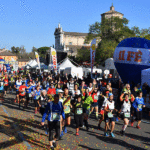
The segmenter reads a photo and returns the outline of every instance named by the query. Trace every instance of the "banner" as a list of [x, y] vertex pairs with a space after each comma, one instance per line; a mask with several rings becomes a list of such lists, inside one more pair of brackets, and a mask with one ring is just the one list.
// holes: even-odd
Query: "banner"
[[96, 39], [92, 39], [94, 40], [91, 42], [90, 52], [91, 64], [91, 79], [92, 77], [93, 69], [95, 58], [96, 44]]
[[39, 56], [37, 52], [35, 52], [36, 59], [38, 64], [38, 68], [41, 69], [40, 67], [40, 63]]
[[51, 53], [53, 66], [55, 72], [57, 75], [57, 61], [56, 50], [55, 49], [51, 47]]

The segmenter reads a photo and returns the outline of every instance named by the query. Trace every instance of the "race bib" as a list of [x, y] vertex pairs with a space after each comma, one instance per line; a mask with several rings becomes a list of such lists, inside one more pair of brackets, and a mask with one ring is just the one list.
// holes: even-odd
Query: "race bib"
[[65, 105], [64, 108], [64, 112], [66, 113], [70, 113], [70, 106]]
[[22, 95], [26, 94], [24, 93], [26, 92], [21, 92]]
[[98, 96], [96, 95], [95, 94], [94, 99], [98, 100]]
[[138, 108], [141, 109], [142, 109], [142, 104], [138, 104]]
[[124, 117], [126, 118], [130, 118], [130, 113], [124, 113]]
[[45, 105], [47, 105], [47, 102], [45, 102]]
[[37, 94], [36, 99], [39, 99], [40, 96], [38, 95]]
[[77, 108], [77, 114], [79, 115], [83, 113], [83, 109], [81, 108]]
[[60, 114], [58, 113], [52, 113], [52, 119], [55, 120], [60, 120]]
[[108, 112], [108, 118], [113, 118], [113, 116], [112, 112]]
[[29, 93], [29, 97], [32, 97], [31, 93]]

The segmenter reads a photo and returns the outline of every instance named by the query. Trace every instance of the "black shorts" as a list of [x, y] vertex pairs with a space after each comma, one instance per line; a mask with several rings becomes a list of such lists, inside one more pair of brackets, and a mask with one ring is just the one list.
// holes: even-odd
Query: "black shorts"
[[69, 117], [70, 117], [70, 115], [72, 114], [68, 113], [66, 114], [65, 115], [65, 119]]
[[34, 100], [35, 107], [39, 107], [38, 102], [37, 101], [39, 100]]
[[8, 90], [8, 86], [4, 86], [4, 91], [7, 91]]
[[19, 95], [19, 91], [16, 91], [16, 95]]
[[76, 124], [76, 128], [82, 127], [83, 125], [83, 115], [74, 115], [75, 122]]
[[19, 95], [20, 100], [21, 99], [25, 99], [25, 96], [23, 96]]
[[107, 115], [105, 115], [104, 119], [106, 123], [110, 121], [111, 122], [115, 122], [115, 117], [110, 118], [109, 119]]
[[124, 113], [121, 113], [119, 117], [123, 120], [126, 118], [126, 119], [130, 120], [131, 116], [131, 113], [129, 118], [124, 116]]
[[53, 139], [54, 130], [53, 132], [54, 128], [55, 130], [55, 134], [56, 132], [55, 138], [59, 140], [60, 136], [60, 121], [52, 121], [54, 122], [48, 121], [49, 131], [49, 141], [52, 141]]
[[142, 119], [142, 111], [136, 111], [136, 120], [139, 121]]

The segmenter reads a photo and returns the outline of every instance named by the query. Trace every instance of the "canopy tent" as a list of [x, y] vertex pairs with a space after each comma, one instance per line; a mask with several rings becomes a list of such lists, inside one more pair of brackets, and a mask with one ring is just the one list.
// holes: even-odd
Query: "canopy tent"
[[150, 67], [149, 69], [145, 69], [141, 71], [141, 85], [144, 85], [142, 84], [146, 82], [150, 87]]
[[41, 68], [42, 69], [48, 69], [48, 66], [43, 63], [40, 64]]
[[29, 61], [29, 63], [25, 66], [23, 67], [28, 68], [34, 68], [38, 67], [38, 65], [36, 61], [37, 60], [33, 60]]
[[114, 63], [114, 62], [113, 58], [107, 58], [109, 59], [105, 60], [105, 69], [109, 70], [112, 69], [116, 70]]
[[59, 65], [58, 70], [63, 70], [67, 67], [76, 67], [76, 66], [72, 64], [68, 57]]

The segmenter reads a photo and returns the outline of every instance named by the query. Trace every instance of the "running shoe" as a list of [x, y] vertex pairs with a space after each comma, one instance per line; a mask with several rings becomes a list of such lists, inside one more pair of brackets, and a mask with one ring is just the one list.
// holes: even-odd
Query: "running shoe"
[[89, 127], [86, 127], [86, 130], [89, 131]]
[[79, 133], [77, 131], [76, 136], [79, 136]]
[[111, 131], [110, 135], [111, 133], [111, 137], [113, 137], [114, 139], [115, 136]]
[[68, 128], [64, 127], [64, 132], [67, 133], [67, 129]]
[[120, 121], [119, 120], [117, 116], [116, 118], [116, 122]]
[[50, 150], [54, 150], [54, 147], [50, 147]]
[[139, 125], [136, 126], [137, 129], [141, 129]]
[[57, 145], [56, 142], [53, 142], [53, 146], [56, 148]]
[[60, 135], [60, 137], [61, 139], [64, 134], [63, 133], [63, 130]]
[[133, 122], [131, 122], [131, 126], [133, 127]]
[[107, 132], [106, 133], [105, 131], [104, 136], [108, 137], [109, 136]]

